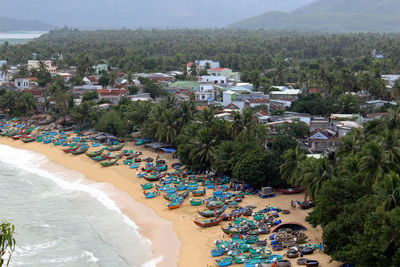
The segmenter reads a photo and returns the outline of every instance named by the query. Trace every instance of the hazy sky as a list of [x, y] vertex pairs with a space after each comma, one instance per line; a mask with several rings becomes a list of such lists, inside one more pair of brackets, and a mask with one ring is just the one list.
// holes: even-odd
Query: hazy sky
[[291, 11], [317, 0], [0, 0], [0, 16], [12, 18], [39, 20], [60, 27], [66, 25], [81, 28], [109, 28], [166, 27], [223, 27], [231, 23], [269, 11], [275, 10], [282, 11]]

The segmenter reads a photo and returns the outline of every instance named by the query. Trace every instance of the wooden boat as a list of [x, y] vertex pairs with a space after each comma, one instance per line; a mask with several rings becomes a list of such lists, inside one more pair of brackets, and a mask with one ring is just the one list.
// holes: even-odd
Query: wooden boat
[[218, 266], [228, 266], [232, 264], [233, 258], [230, 256], [221, 258], [215, 260]]
[[26, 137], [22, 139], [22, 142], [27, 143], [32, 142], [36, 140], [36, 136], [24, 136]]
[[223, 216], [220, 216], [220, 217], [209, 219], [204, 220], [200, 221], [198, 219], [202, 217], [200, 217], [195, 219], [194, 222], [194, 223], [200, 227], [209, 227], [217, 225], [223, 220]]
[[100, 150], [92, 152], [86, 153], [87, 156], [91, 158], [99, 156], [108, 148], [106, 147], [101, 148]]
[[97, 162], [99, 162], [107, 159], [104, 155], [100, 155], [102, 156], [99, 156], [91, 158], [93, 160]]
[[118, 157], [119, 158], [121, 157], [123, 153], [122, 152], [120, 153], [115, 153], [113, 154], [109, 152], [109, 153], [104, 154], [104, 156], [108, 159], [114, 159]]
[[116, 164], [119, 159], [119, 157], [116, 158], [111, 160], [109, 160], [105, 162], [100, 162], [99, 164], [103, 167], [108, 167]]
[[210, 201], [206, 202], [206, 207], [211, 210], [217, 209], [223, 207], [225, 203], [221, 201]]
[[71, 151], [71, 154], [75, 155], [79, 155], [84, 153], [88, 151], [89, 147], [90, 146], [82, 146], [78, 149], [73, 151]]
[[306, 189], [297, 187], [295, 188], [280, 189], [278, 190], [284, 194], [297, 194], [302, 192]]
[[192, 195], [195, 197], [200, 197], [205, 195], [206, 191], [205, 189], [201, 190], [198, 190], [192, 191]]
[[109, 151], [118, 151], [122, 149], [125, 145], [125, 143], [123, 143], [119, 145], [110, 146], [106, 149]]
[[80, 145], [79, 144], [75, 145], [75, 146], [64, 149], [62, 150], [66, 153], [69, 153], [73, 151], [78, 150], [80, 147]]
[[227, 206], [225, 205], [222, 207], [214, 210], [210, 210], [198, 211], [199, 215], [203, 216], [204, 217], [218, 217], [226, 210]]
[[19, 135], [15, 135], [11, 137], [13, 140], [18, 140], [23, 136]]
[[183, 198], [179, 197], [179, 198], [174, 199], [171, 203], [167, 204], [169, 210], [170, 209], [175, 209], [179, 208], [182, 204], [183, 202]]
[[160, 180], [161, 176], [159, 175], [151, 175], [149, 176], [144, 176], [143, 178], [148, 181], [151, 182], [157, 181]]

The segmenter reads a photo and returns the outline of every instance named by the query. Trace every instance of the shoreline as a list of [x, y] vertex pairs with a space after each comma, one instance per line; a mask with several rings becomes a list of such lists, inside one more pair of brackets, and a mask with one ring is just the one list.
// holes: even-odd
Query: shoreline
[[[83, 168], [77, 165], [66, 164], [64, 157], [57, 157], [54, 153], [59, 152], [65, 154], [62, 150], [56, 149], [53, 145], [47, 148], [55, 148], [50, 150], [39, 149], [45, 145], [38, 143], [34, 143], [26, 144], [6, 138], [0, 138], [0, 144], [9, 146], [15, 148], [31, 151], [43, 155], [47, 158], [48, 162], [52, 163], [53, 167], [61, 167], [78, 173], [84, 176], [82, 183], [84, 185], [107, 184], [107, 187], [112, 187], [110, 191], [99, 189], [111, 199], [120, 210], [122, 216], [126, 216], [130, 220], [138, 227], [137, 231], [142, 237], [151, 243], [152, 251], [155, 257], [148, 261], [144, 266], [155, 266], [149, 264], [154, 263], [159, 267], [177, 266], [179, 252], [181, 243], [176, 234], [173, 230], [171, 222], [159, 217], [151, 208], [147, 207], [142, 203], [137, 201], [127, 192], [118, 188], [112, 181], [104, 181], [104, 178], [95, 178], [92, 168]], [[125, 179], [122, 177], [117, 177], [118, 173], [112, 175], [113, 180]], [[47, 170], [45, 163], [40, 166]], [[165, 243], [168, 239], [168, 247], [165, 247]], [[95, 164], [93, 167], [97, 167]]]
[[[170, 211], [166, 206], [166, 201], [161, 197], [150, 199], [145, 198], [140, 184], [147, 182], [137, 177], [136, 172], [124, 165], [103, 168], [84, 155], [74, 156], [70, 154], [66, 154], [58, 147], [35, 142], [25, 144], [6, 137], [0, 137], [0, 143], [14, 147], [33, 151], [45, 155], [53, 162], [84, 174], [87, 179], [99, 183], [106, 183], [110, 184], [130, 197], [138, 205], [150, 209], [157, 217], [167, 222], [169, 226], [154, 228], [160, 224], [148, 220], [149, 216], [136, 209], [133, 204], [118, 205], [123, 213], [133, 220], [139, 226], [138, 232], [152, 241], [153, 251], [156, 257], [163, 255], [163, 260], [156, 266], [200, 266], [215, 266], [214, 258], [210, 255], [210, 250], [215, 247], [214, 240], [230, 239], [221, 230], [220, 226], [205, 228], [200, 228], [192, 222], [198, 216], [197, 211], [205, 209], [201, 206], [194, 207], [187, 203], [178, 209]], [[268, 205], [290, 210], [290, 214], [280, 216], [283, 222], [298, 222], [307, 227], [306, 234], [310, 242], [318, 244], [322, 242], [322, 231], [320, 227], [314, 228], [304, 220], [310, 210], [290, 209], [290, 200], [297, 200], [302, 201], [305, 194], [287, 195], [277, 193], [276, 197], [264, 199], [254, 196], [246, 196], [241, 203], [242, 206], [254, 205], [261, 209]], [[339, 267], [340, 263], [330, 261], [330, 257], [326, 254], [315, 252], [310, 258], [318, 260], [323, 267]], [[141, 146], [134, 146], [128, 143], [125, 149], [143, 152], [142, 158], [160, 155]], [[173, 241], [164, 231], [172, 226], [177, 242]], [[167, 156], [166, 161], [169, 166], [176, 161]], [[208, 189], [205, 197], [211, 196], [213, 191]], [[121, 204], [114, 196], [110, 196], [116, 203]], [[296, 266], [296, 259], [292, 259], [292, 265]], [[276, 253], [283, 255], [283, 251]]]

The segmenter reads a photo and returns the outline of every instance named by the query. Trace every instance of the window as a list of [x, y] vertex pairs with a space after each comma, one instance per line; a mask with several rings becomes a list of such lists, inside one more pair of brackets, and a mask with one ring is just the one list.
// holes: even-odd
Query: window
[[204, 87], [201, 87], [201, 90], [204, 90]]
[[203, 101], [205, 99], [205, 95], [202, 95], [201, 98]]
[[19, 83], [18, 81], [18, 87], [22, 86], [21, 85], [20, 81]]

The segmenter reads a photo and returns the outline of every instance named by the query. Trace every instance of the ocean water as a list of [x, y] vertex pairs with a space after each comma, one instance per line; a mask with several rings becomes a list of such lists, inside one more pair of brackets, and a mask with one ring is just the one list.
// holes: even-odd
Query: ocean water
[[0, 43], [7, 41], [11, 44], [24, 43], [36, 38], [40, 37], [42, 35], [48, 33], [44, 31], [7, 31], [5, 32], [0, 32]]
[[[10, 266], [122, 266], [154, 266], [160, 260], [153, 255], [150, 241], [140, 235], [134, 222], [124, 215], [103, 190], [103, 184], [90, 183], [80, 174], [50, 163], [45, 156], [33, 152], [0, 145], [0, 219], [11, 219], [16, 227], [16, 238], [17, 247], [12, 256]], [[46, 169], [42, 168], [45, 163]]]

